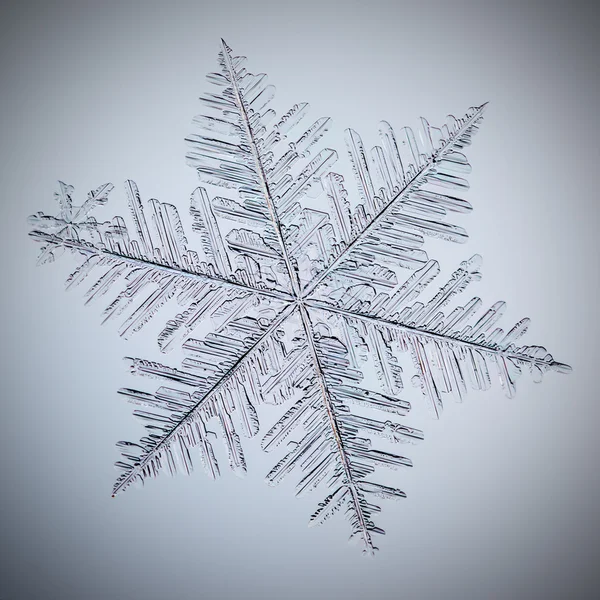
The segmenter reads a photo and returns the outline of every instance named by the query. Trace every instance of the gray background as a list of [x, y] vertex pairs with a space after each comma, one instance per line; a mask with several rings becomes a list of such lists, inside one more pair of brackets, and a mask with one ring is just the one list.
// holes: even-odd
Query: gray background
[[[4, 3], [0, 15], [2, 321], [0, 542], [2, 546], [0, 599], [164, 600], [251, 598], [371, 598], [446, 599], [596, 598], [599, 522], [597, 347], [598, 251], [598, 15], [591, 3], [427, 2], [235, 2], [89, 2]], [[505, 324], [529, 314], [534, 319], [526, 341], [546, 345], [557, 358], [574, 366], [571, 376], [549, 374], [540, 386], [523, 376], [515, 399], [507, 400], [498, 386], [486, 393], [472, 393], [463, 405], [449, 403], [440, 422], [416, 411], [416, 424], [425, 429], [426, 441], [410, 453], [416, 466], [398, 482], [410, 496], [399, 504], [387, 503], [380, 521], [388, 532], [374, 561], [345, 543], [349, 527], [341, 516], [314, 530], [305, 525], [319, 498], [293, 499], [291, 483], [272, 490], [261, 481], [273, 461], [248, 444], [249, 476], [242, 481], [228, 472], [215, 484], [202, 475], [161, 477], [111, 500], [116, 440], [138, 438], [142, 430], [115, 389], [132, 383], [122, 367], [122, 355], [158, 357], [152, 329], [125, 343], [112, 326], [99, 327], [100, 307], [83, 307], [81, 291], [63, 292], [71, 259], [36, 269], [37, 246], [27, 238], [26, 216], [37, 211], [55, 212], [52, 195], [58, 178], [75, 186], [79, 204], [90, 189], [111, 180], [117, 187], [106, 214], [122, 213], [122, 181], [135, 178], [144, 196], [184, 205], [197, 183], [193, 171], [184, 165], [184, 138], [206, 85], [204, 74], [214, 69], [220, 36], [277, 85], [281, 106], [309, 100], [313, 116], [332, 115], [336, 126], [328, 143], [337, 144], [346, 125], [356, 128], [371, 146], [381, 117], [400, 127], [426, 115], [433, 124], [489, 99], [488, 114], [469, 154], [474, 169], [468, 196], [476, 211], [459, 222], [471, 233], [467, 246], [429, 244], [428, 249], [449, 271], [476, 251], [484, 256], [484, 278], [475, 290], [488, 305], [499, 297], [509, 303]]]

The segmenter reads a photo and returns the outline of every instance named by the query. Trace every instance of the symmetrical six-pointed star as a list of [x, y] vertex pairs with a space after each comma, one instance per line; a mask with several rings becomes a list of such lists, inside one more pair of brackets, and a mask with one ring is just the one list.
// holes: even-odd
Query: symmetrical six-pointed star
[[[320, 118], [300, 135], [292, 136], [309, 105], [296, 104], [278, 120], [268, 106], [275, 93], [265, 75], [253, 75], [223, 41], [219, 57], [219, 72], [207, 76], [219, 90], [200, 98], [210, 113], [193, 119], [201, 133], [189, 136], [188, 162], [207, 185], [221, 187], [220, 195], [211, 197], [201, 186], [191, 194], [192, 229], [201, 237], [200, 253], [190, 250], [176, 207], [150, 199], [146, 211], [134, 182], [125, 182], [135, 238], [121, 216], [100, 224], [89, 214], [106, 201], [113, 185], [100, 186], [76, 211], [72, 205], [72, 187], [59, 183], [59, 216], [32, 215], [33, 237], [43, 243], [41, 262], [50, 261], [67, 248], [82, 260], [67, 281], [68, 288], [95, 274], [93, 284], [85, 294], [88, 302], [119, 289], [104, 311], [106, 319], [122, 317], [121, 336], [135, 332], [174, 298], [182, 311], [166, 324], [157, 341], [163, 353], [181, 344], [188, 355], [177, 368], [137, 358], [129, 359], [132, 373], [164, 381], [154, 394], [127, 388], [119, 392], [151, 410], [136, 410], [149, 432], [139, 443], [119, 442], [123, 457], [114, 493], [163, 469], [192, 471], [192, 451], [199, 451], [206, 471], [213, 477], [219, 474], [210, 428], [213, 421], [219, 422], [232, 470], [240, 473], [247, 469], [238, 432], [250, 437], [260, 432], [257, 408], [263, 402], [286, 405], [280, 420], [263, 435], [262, 448], [269, 452], [287, 440], [287, 452], [266, 477], [274, 485], [293, 470], [300, 471], [299, 494], [322, 485], [330, 490], [310, 519], [320, 523], [342, 508], [367, 553], [375, 551], [372, 535], [384, 532], [373, 523], [374, 498], [403, 498], [405, 493], [371, 478], [377, 467], [412, 467], [410, 459], [373, 446], [369, 436], [379, 436], [392, 443], [421, 441], [423, 432], [395, 421], [375, 419], [375, 410], [405, 416], [411, 405], [399, 397], [403, 384], [397, 353], [409, 352], [414, 368], [413, 383], [421, 389], [435, 417], [441, 412], [443, 393], [460, 400], [468, 387], [488, 389], [494, 369], [508, 395], [514, 394], [514, 380], [524, 366], [538, 378], [545, 370], [569, 371], [538, 346], [517, 347], [515, 343], [528, 327], [525, 318], [507, 332], [493, 327], [504, 311], [501, 301], [476, 318], [481, 302], [477, 297], [447, 312], [442, 309], [479, 277], [480, 256], [466, 260], [433, 297], [419, 303], [440, 268], [422, 249], [425, 234], [460, 243], [467, 238], [464, 229], [444, 221], [448, 213], [471, 211], [470, 203], [453, 195], [467, 187], [468, 162], [463, 152], [481, 121], [485, 105], [470, 109], [462, 119], [448, 117], [441, 129], [430, 126], [424, 118], [417, 133], [406, 127], [397, 136], [387, 122], [380, 123], [380, 143], [368, 156], [356, 131], [347, 130], [346, 142], [356, 181], [357, 198], [349, 197], [343, 177], [331, 171], [337, 152], [316, 146], [329, 127], [329, 118]], [[365, 375], [370, 368], [378, 374], [379, 388]], [[227, 220], [242, 224], [227, 229]], [[406, 268], [414, 272], [404, 281]]]

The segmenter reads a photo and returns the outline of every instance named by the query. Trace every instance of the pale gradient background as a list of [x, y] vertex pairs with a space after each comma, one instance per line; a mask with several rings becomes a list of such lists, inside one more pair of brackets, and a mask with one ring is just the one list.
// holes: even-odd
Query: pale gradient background
[[[598, 10], [592, 3], [514, 2], [245, 2], [239, 0], [219, 2], [4, 2], [0, 15], [2, 330], [0, 450], [0, 599], [11, 600], [373, 599], [444, 600], [596, 598], [598, 594], [600, 455], [598, 428], [598, 263], [599, 77]], [[221, 35], [237, 52], [248, 55], [254, 72], [266, 71], [278, 88], [280, 107], [309, 100], [313, 116], [332, 115], [336, 127], [328, 143], [338, 143], [344, 127], [353, 126], [373, 145], [378, 119], [386, 118], [397, 128], [426, 116], [434, 123], [489, 99], [489, 111], [469, 155], [473, 168], [469, 197], [476, 211], [459, 222], [471, 233], [467, 246], [428, 245], [447, 270], [477, 251], [484, 256], [484, 278], [476, 290], [488, 305], [501, 297], [510, 305], [505, 323], [529, 314], [534, 320], [527, 338], [575, 367], [570, 377], [550, 373], [540, 386], [523, 376], [516, 399], [507, 400], [499, 389], [472, 395], [460, 406], [449, 401], [441, 421], [430, 421], [418, 408], [413, 423], [425, 429], [426, 441], [410, 453], [416, 467], [398, 480], [410, 497], [397, 504], [386, 502], [380, 521], [388, 531], [376, 560], [366, 560], [346, 540], [349, 526], [340, 516], [318, 530], [305, 527], [319, 497], [294, 500], [291, 484], [272, 490], [261, 481], [273, 460], [248, 443], [249, 476], [243, 481], [227, 472], [214, 484], [199, 470], [193, 477], [162, 477], [111, 500], [116, 440], [138, 438], [142, 430], [115, 389], [132, 383], [120, 363], [125, 354], [159, 358], [153, 328], [127, 343], [117, 337], [114, 326], [100, 327], [100, 307], [83, 307], [80, 290], [65, 294], [62, 285], [73, 263], [67, 256], [56, 265], [35, 268], [38, 246], [27, 238], [27, 214], [55, 210], [52, 196], [59, 178], [75, 186], [80, 203], [89, 189], [111, 180], [117, 187], [106, 214], [123, 213], [122, 181], [135, 178], [144, 196], [178, 203], [183, 212], [197, 180], [184, 161], [184, 138], [206, 84], [204, 73], [214, 69]]]

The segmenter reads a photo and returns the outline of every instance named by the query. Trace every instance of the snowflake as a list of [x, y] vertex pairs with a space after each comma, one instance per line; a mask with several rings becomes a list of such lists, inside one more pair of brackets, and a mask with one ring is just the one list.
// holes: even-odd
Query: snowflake
[[[261, 431], [257, 408], [263, 403], [284, 405], [280, 419], [262, 436], [262, 448], [269, 453], [287, 442], [282, 456], [266, 478], [273, 485], [295, 470], [298, 475], [297, 493], [326, 488], [310, 522], [319, 524], [341, 509], [351, 523], [351, 537], [360, 539], [367, 554], [376, 550], [372, 537], [383, 532], [373, 521], [376, 499], [405, 498], [404, 491], [376, 482], [375, 469], [412, 467], [411, 459], [384, 449], [386, 444], [421, 441], [423, 432], [396, 420], [410, 412], [410, 404], [399, 397], [404, 386], [398, 354], [409, 353], [414, 370], [412, 383], [421, 389], [434, 417], [440, 416], [443, 394], [461, 400], [468, 387], [487, 390], [494, 370], [508, 396], [513, 396], [517, 374], [528, 368], [537, 381], [546, 370], [570, 371], [539, 346], [516, 346], [530, 321], [524, 318], [507, 332], [495, 326], [505, 306], [499, 301], [478, 317], [480, 298], [445, 310], [480, 274], [480, 256], [464, 261], [437, 293], [425, 301], [425, 291], [441, 270], [423, 249], [425, 235], [462, 243], [467, 232], [446, 220], [448, 214], [469, 212], [471, 204], [455, 195], [466, 188], [470, 166], [463, 152], [481, 121], [486, 105], [470, 109], [460, 120], [450, 116], [439, 129], [422, 119], [417, 132], [405, 127], [397, 135], [386, 121], [379, 128], [381, 143], [367, 154], [357, 132], [346, 131], [347, 146], [356, 181], [355, 198], [350, 197], [343, 176], [332, 171], [337, 152], [319, 145], [331, 122], [323, 117], [296, 134], [309, 106], [297, 103], [278, 120], [269, 105], [275, 93], [264, 74], [253, 75], [223, 41], [219, 56], [219, 72], [207, 75], [217, 90], [200, 98], [208, 112], [193, 118], [199, 132], [188, 136], [188, 161], [204, 183], [220, 188], [212, 200], [205, 188], [196, 188], [191, 197], [192, 230], [200, 237], [198, 252], [190, 249], [176, 206], [153, 200], [143, 203], [135, 182], [125, 182], [135, 236], [121, 216], [101, 224], [89, 216], [94, 207], [105, 203], [113, 185], [101, 185], [74, 213], [71, 186], [59, 183], [60, 216], [32, 215], [32, 237], [44, 243], [40, 260], [45, 263], [67, 248], [81, 260], [66, 282], [69, 287], [94, 278], [85, 296], [89, 302], [117, 289], [104, 312], [106, 320], [119, 317], [122, 337], [138, 331], [172, 299], [182, 311], [166, 323], [157, 340], [162, 353], [180, 346], [187, 356], [176, 368], [140, 358], [129, 358], [130, 372], [164, 382], [154, 393], [125, 388], [119, 392], [142, 407], [133, 413], [145, 422], [147, 433], [138, 443], [118, 442], [122, 455], [114, 494], [161, 471], [192, 470], [192, 450], [199, 453], [207, 474], [216, 478], [220, 469], [213, 450], [215, 422], [219, 425], [231, 469], [240, 474], [247, 470], [240, 436], [253, 437]], [[365, 374], [371, 368], [379, 378], [378, 390]]]

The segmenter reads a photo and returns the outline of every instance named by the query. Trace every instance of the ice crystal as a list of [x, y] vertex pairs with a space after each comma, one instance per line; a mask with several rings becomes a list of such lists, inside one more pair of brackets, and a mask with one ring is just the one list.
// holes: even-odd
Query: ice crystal
[[[471, 282], [480, 278], [480, 257], [476, 255], [461, 264], [439, 291], [425, 300], [426, 289], [441, 272], [437, 262], [429, 259], [423, 247], [426, 235], [463, 243], [467, 232], [447, 219], [451, 214], [471, 211], [470, 203], [456, 196], [466, 189], [470, 166], [464, 153], [481, 121], [486, 105], [470, 108], [460, 120], [450, 116], [439, 129], [422, 119], [417, 132], [407, 127], [396, 133], [386, 121], [379, 128], [381, 144], [367, 153], [357, 132], [346, 131], [347, 149], [356, 180], [350, 194], [343, 177], [331, 170], [338, 157], [334, 150], [319, 145], [331, 122], [324, 117], [306, 126], [307, 103], [297, 104], [279, 118], [269, 106], [275, 91], [265, 75], [248, 72], [245, 57], [237, 57], [223, 41], [218, 57], [219, 71], [207, 75], [214, 89], [200, 98], [206, 110], [194, 118], [195, 133], [189, 135], [187, 161], [215, 194], [200, 186], [191, 195], [190, 212], [199, 243], [192, 250], [175, 206], [154, 200], [143, 202], [135, 182], [125, 182], [131, 225], [118, 215], [108, 222], [98, 223], [90, 213], [106, 201], [113, 185], [102, 185], [78, 208], [73, 208], [73, 187], [59, 183], [59, 216], [32, 215], [32, 237], [43, 243], [40, 262], [51, 261], [67, 248], [81, 261], [66, 283], [68, 288], [88, 280], [87, 302], [112, 293], [104, 311], [105, 319], [119, 319], [122, 337], [138, 331], [173, 298], [182, 311], [166, 323], [157, 340], [161, 351], [182, 347], [187, 356], [176, 368], [141, 358], [128, 358], [131, 373], [163, 382], [153, 393], [124, 388], [119, 392], [141, 407], [133, 413], [144, 421], [148, 434], [138, 442], [118, 442], [122, 455], [114, 494], [165, 469], [191, 471], [196, 451], [211, 478], [221, 471], [213, 450], [215, 422], [226, 445], [230, 469], [241, 474], [247, 469], [240, 436], [262, 435], [262, 448], [268, 453], [288, 443], [266, 480], [274, 485], [295, 470], [298, 494], [320, 487], [322, 498], [309, 522], [320, 524], [340, 509], [351, 523], [351, 537], [360, 538], [367, 553], [375, 551], [373, 536], [384, 532], [373, 522], [377, 499], [405, 498], [404, 491], [376, 482], [375, 469], [412, 467], [410, 458], [379, 449], [371, 438], [381, 437], [392, 443], [422, 441], [423, 433], [400, 420], [412, 407], [402, 396], [403, 374], [397, 356], [403, 351], [412, 357], [412, 383], [420, 388], [435, 418], [441, 413], [444, 394], [460, 401], [468, 388], [488, 389], [494, 371], [507, 395], [514, 395], [516, 377], [527, 368], [537, 380], [546, 370], [569, 371], [540, 346], [517, 346], [530, 321], [525, 318], [506, 332], [495, 326], [505, 306], [499, 301], [478, 316], [481, 299], [455, 303]], [[262, 432], [257, 409], [264, 402], [283, 406], [281, 418], [267, 431]], [[378, 375], [379, 389], [363, 374], [367, 361]], [[212, 331], [198, 334], [198, 326], [210, 320]]]

